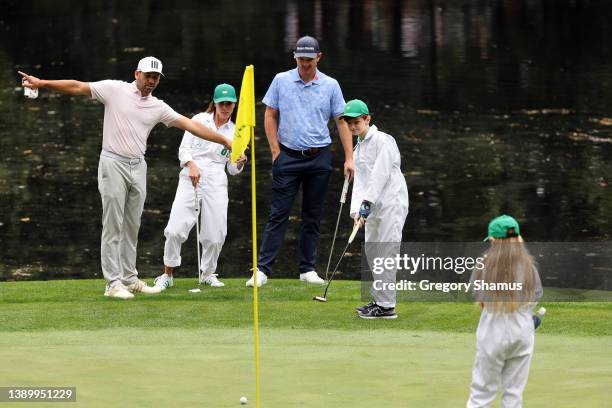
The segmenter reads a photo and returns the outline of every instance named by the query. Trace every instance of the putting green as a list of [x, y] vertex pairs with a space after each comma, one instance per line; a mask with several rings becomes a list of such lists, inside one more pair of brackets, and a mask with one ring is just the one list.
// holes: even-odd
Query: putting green
[[[143, 406], [158, 407], [236, 407], [242, 395], [249, 397], [249, 406], [255, 406], [252, 331], [246, 328], [200, 329], [163, 329], [121, 328], [114, 329], [0, 333], [0, 384], [6, 386], [77, 386], [77, 402], [52, 405], [71, 407]], [[380, 327], [371, 330], [295, 329], [265, 329], [261, 331], [261, 377], [262, 407], [462, 407], [467, 398], [474, 352], [474, 334], [388, 330]], [[530, 407], [605, 407], [609, 400], [612, 378], [611, 337], [578, 337], [538, 334], [529, 382], [525, 394], [526, 405]]]
[[[139, 295], [127, 302], [103, 297], [104, 281], [94, 280], [0, 283], [0, 386], [77, 386], [77, 403], [54, 403], [53, 407], [236, 407], [242, 395], [249, 397], [249, 406], [255, 406], [251, 291], [244, 287], [244, 279], [226, 279], [224, 289], [203, 288], [202, 293], [192, 294], [194, 279], [175, 279], [175, 287], [155, 296]], [[354, 307], [362, 303], [359, 281], [335, 281], [327, 303], [312, 302], [313, 295], [320, 295], [323, 289], [294, 280], [274, 279], [260, 290], [260, 334], [262, 407], [368, 407], [461, 407], [467, 399], [475, 348], [475, 333], [480, 311], [473, 303], [405, 302], [398, 304], [399, 319], [388, 321], [365, 321], [356, 317]], [[549, 310], [536, 336], [536, 350], [525, 395], [526, 407], [601, 407], [609, 405], [612, 380], [612, 303], [591, 303], [543, 303]], [[23, 407], [21, 403], [1, 405]], [[26, 406], [49, 406], [45, 403]]]

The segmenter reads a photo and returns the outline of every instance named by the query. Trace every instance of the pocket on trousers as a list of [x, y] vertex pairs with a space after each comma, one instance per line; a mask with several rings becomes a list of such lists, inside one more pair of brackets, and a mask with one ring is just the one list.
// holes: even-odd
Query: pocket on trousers
[[[320, 155], [321, 165], [323, 169], [329, 171], [333, 171], [333, 153], [330, 149], [325, 149]], [[344, 163], [343, 161], [342, 165], [342, 167]]]
[[98, 182], [100, 182], [105, 179], [107, 178], [107, 172], [105, 166], [104, 162], [103, 164], [103, 160], [102, 158], [99, 162], [98, 171]]
[[276, 166], [278, 163], [280, 159], [283, 154], [283, 153], [281, 150], [278, 155], [274, 161], [272, 163], [273, 166]]

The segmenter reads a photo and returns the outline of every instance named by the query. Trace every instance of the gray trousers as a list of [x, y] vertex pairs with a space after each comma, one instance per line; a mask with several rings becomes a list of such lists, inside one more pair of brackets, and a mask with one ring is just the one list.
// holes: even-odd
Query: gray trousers
[[[383, 207], [378, 210], [376, 216], [371, 216], [367, 221], [365, 225], [365, 242], [364, 246], [368, 264], [373, 272], [372, 262], [376, 258], [394, 258], [400, 253], [402, 237], [402, 231], [408, 212], [408, 208], [407, 203], [399, 205]], [[372, 300], [378, 305], [387, 308], [396, 307], [396, 291], [388, 289], [376, 289], [373, 282], [371, 289]], [[378, 280], [383, 283], [387, 284], [396, 282], [397, 267], [386, 269], [382, 274], [373, 277], [374, 281]]]
[[137, 282], [136, 257], [138, 235], [146, 194], [146, 181], [147, 165], [143, 157], [139, 158], [128, 158], [103, 150], [100, 156], [98, 172], [98, 185], [103, 207], [101, 245], [101, 266], [104, 277], [109, 285], [119, 282], [128, 285]]

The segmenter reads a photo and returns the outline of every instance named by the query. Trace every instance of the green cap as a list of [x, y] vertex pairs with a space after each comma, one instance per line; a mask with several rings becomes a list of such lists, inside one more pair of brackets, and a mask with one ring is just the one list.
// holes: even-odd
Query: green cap
[[486, 241], [492, 238], [504, 238], [515, 237], [520, 235], [520, 231], [518, 222], [512, 217], [507, 215], [502, 215], [495, 218], [489, 223], [488, 228], [488, 236], [483, 240]]
[[358, 117], [364, 115], [369, 115], [369, 111], [367, 105], [363, 101], [356, 99], [350, 101], [345, 105], [344, 112], [342, 116], [353, 117]]
[[214, 103], [225, 102], [236, 102], [237, 100], [236, 93], [234, 87], [228, 84], [223, 83], [217, 86], [214, 91], [213, 101]]

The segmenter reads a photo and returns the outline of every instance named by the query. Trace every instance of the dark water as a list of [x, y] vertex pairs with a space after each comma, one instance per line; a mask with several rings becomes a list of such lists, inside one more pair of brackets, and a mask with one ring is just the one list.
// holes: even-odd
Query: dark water
[[[319, 38], [324, 55], [319, 68], [340, 81], [346, 99], [362, 98], [371, 106], [375, 125], [398, 139], [410, 193], [410, 213], [403, 232], [405, 241], [476, 241], [483, 237], [488, 219], [504, 211], [520, 219], [525, 237], [533, 241], [609, 241], [612, 228], [612, 193], [609, 185], [612, 172], [612, 71], [612, 2], [583, 0], [481, 1], [372, 1], [252, 2], [198, 2], [40, 1], [5, 1], [0, 24], [0, 279], [42, 279], [99, 276], [100, 204], [96, 179], [104, 107], [87, 99], [55, 95], [43, 90], [38, 100], [25, 100], [19, 87], [18, 69], [48, 79], [72, 78], [88, 81], [110, 78], [130, 80], [139, 57], [153, 54], [164, 61], [166, 74], [155, 94], [183, 114], [192, 115], [205, 106], [216, 83], [227, 82], [239, 86], [245, 64], [255, 64], [257, 97], [260, 101], [275, 73], [293, 67], [291, 51], [298, 36], [312, 34]], [[151, 134], [147, 155], [149, 165], [148, 194], [140, 235], [138, 269], [143, 276], [154, 276], [162, 269], [163, 233], [175, 191], [178, 172], [177, 151], [182, 132], [158, 126]], [[251, 261], [250, 172], [230, 180], [229, 234], [218, 267], [222, 276], [247, 276]], [[263, 231], [269, 204], [270, 156], [263, 128], [263, 105], [257, 104], [259, 125], [256, 130], [258, 231]], [[319, 270], [324, 270], [337, 214], [342, 179], [339, 153], [322, 224]], [[276, 270], [278, 276], [297, 276], [298, 205]], [[185, 244], [183, 275], [195, 276], [195, 243], [192, 238]], [[358, 277], [359, 256], [352, 256], [342, 265], [343, 276]], [[351, 224], [346, 213], [336, 251], [340, 251]]]

